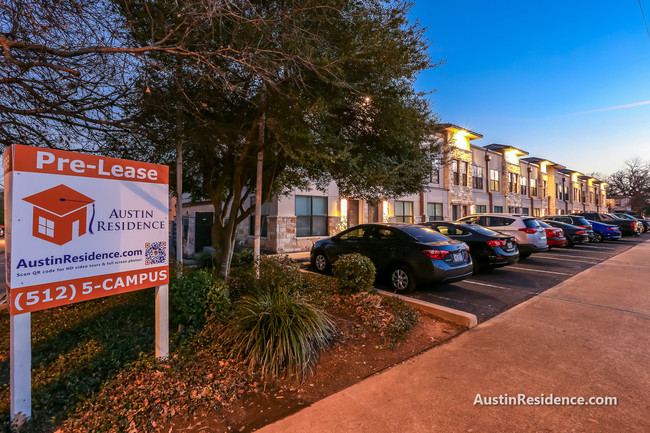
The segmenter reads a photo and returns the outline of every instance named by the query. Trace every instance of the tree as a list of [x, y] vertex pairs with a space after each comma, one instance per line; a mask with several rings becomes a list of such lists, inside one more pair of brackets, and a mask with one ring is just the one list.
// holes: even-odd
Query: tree
[[[237, 82], [237, 87], [215, 86], [211, 70], [186, 62], [180, 65], [169, 59], [159, 61], [167, 67], [146, 71], [156, 80], [149, 80], [150, 92], [134, 103], [134, 116], [143, 119], [154, 134], [149, 141], [161, 149], [158, 154], [168, 154], [180, 131], [184, 144], [184, 189], [197, 198], [209, 197], [215, 209], [212, 239], [221, 276], [227, 276], [234, 245], [235, 228], [252, 214], [254, 207], [248, 199], [255, 193], [256, 152], [264, 150], [263, 200], [312, 183], [324, 188], [332, 179], [337, 182], [342, 195], [371, 199], [402, 195], [419, 191], [431, 168], [431, 136], [436, 122], [425, 95], [414, 90], [413, 83], [418, 72], [432, 66], [422, 28], [407, 21], [408, 3], [399, 2], [331, 0], [327, 1], [289, 1], [247, 2], [239, 15], [219, 21], [219, 31], [197, 32], [197, 45], [227, 46], [238, 53], [252, 46], [266, 52], [283, 54], [260, 62], [264, 76], [252, 69], [243, 69], [235, 62], [221, 61], [218, 67]], [[129, 21], [142, 20], [136, 28], [157, 28], [147, 15], [129, 16]], [[145, 36], [143, 32], [134, 36], [137, 41]], [[160, 73], [174, 69], [174, 74]], [[166, 108], [159, 101], [167, 101]]]
[[608, 195], [613, 196], [623, 196], [630, 197], [632, 210], [637, 213], [644, 211], [648, 206], [648, 199], [650, 199], [650, 163], [643, 161], [638, 157], [633, 158], [633, 159], [626, 161], [623, 169], [616, 172], [609, 176], [607, 180], [609, 184], [608, 189]]
[[402, 195], [419, 190], [430, 169], [429, 139], [436, 123], [425, 95], [412, 88], [417, 73], [432, 66], [421, 26], [408, 20], [409, 2], [373, 0], [161, 0], [153, 2], [145, 0], [56, 1], [17, 0], [0, 4], [0, 45], [3, 49], [0, 110], [3, 126], [0, 141], [5, 146], [14, 142], [69, 149], [82, 149], [172, 163], [176, 141], [183, 141], [185, 186], [195, 197], [208, 197], [216, 208], [212, 235], [222, 276], [227, 276], [234, 242], [235, 227], [254, 211], [248, 199], [254, 192], [256, 152], [265, 151], [263, 200], [314, 181], [320, 187], [335, 179], [343, 195], [367, 198]]
[[234, 24], [245, 23], [262, 28], [267, 24], [264, 16], [256, 22], [246, 16], [255, 6], [246, 0], [195, 1], [101, 0], [92, 1], [78, 0], [45, 1], [35, 0], [14, 0], [0, 3], [0, 122], [0, 143], [3, 147], [18, 143], [56, 148], [101, 151], [101, 144], [119, 132], [144, 133], [139, 122], [129, 116], [131, 101], [147, 88], [146, 76], [140, 75], [143, 68], [160, 69], [160, 58], [171, 58], [177, 63], [184, 61], [204, 70], [212, 86], [238, 91], [239, 81], [238, 72], [253, 73], [262, 80], [266, 80], [266, 66], [275, 62], [285, 67], [301, 63], [301, 58], [286, 51], [271, 51], [252, 45], [236, 48], [226, 45], [202, 45], [201, 40], [210, 40], [213, 35], [222, 31], [236, 32], [237, 27], [225, 28], [222, 23]]

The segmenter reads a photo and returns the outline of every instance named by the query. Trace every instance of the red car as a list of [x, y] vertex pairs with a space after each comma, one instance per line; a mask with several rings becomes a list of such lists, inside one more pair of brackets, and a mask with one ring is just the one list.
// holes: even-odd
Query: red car
[[567, 244], [567, 240], [562, 229], [553, 227], [546, 223], [542, 221], [538, 221], [539, 223], [546, 231], [547, 243], [549, 247], [563, 247]]

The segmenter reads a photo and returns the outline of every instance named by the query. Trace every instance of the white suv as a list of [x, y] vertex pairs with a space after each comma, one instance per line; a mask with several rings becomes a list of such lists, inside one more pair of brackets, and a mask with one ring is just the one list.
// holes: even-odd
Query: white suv
[[490, 229], [510, 235], [515, 236], [520, 253], [520, 259], [524, 259], [533, 253], [546, 251], [549, 249], [544, 228], [542, 228], [534, 217], [516, 214], [491, 213], [487, 214], [475, 214], [464, 217], [457, 221], [467, 223], [472, 223], [490, 228]]

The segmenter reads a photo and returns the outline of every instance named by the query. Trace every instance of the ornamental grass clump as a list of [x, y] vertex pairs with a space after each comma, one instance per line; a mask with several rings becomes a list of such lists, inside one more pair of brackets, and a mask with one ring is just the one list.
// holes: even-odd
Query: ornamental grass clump
[[333, 264], [333, 274], [337, 279], [340, 293], [344, 294], [348, 294], [364, 292], [372, 292], [374, 288], [374, 284], [376, 269], [374, 265], [370, 259], [357, 253], [343, 255]]
[[313, 370], [317, 363], [319, 352], [333, 342], [336, 332], [334, 323], [328, 314], [310, 305], [296, 291], [273, 290], [271, 291], [258, 291], [245, 297], [238, 303], [234, 316], [235, 320], [232, 334], [233, 348], [233, 355], [243, 357], [251, 371], [258, 369], [264, 378], [276, 379], [285, 376], [300, 379]]

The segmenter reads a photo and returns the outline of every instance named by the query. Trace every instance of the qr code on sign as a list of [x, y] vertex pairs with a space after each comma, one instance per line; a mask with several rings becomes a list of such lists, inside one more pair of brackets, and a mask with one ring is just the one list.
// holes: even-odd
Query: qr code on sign
[[145, 265], [160, 264], [164, 264], [167, 253], [166, 248], [166, 242], [153, 242], [145, 244]]

